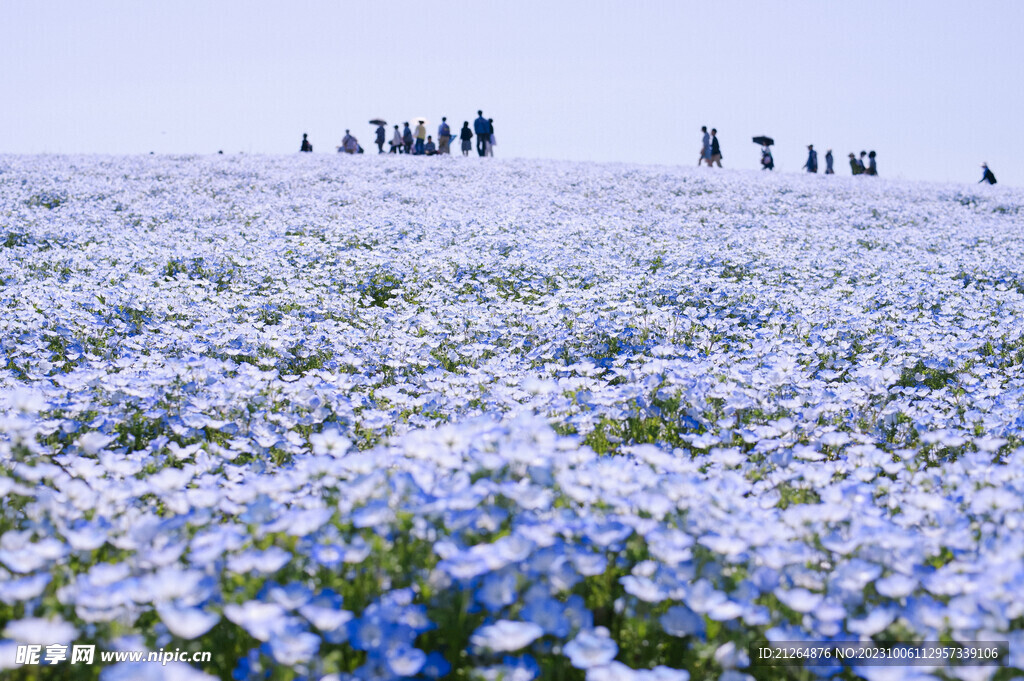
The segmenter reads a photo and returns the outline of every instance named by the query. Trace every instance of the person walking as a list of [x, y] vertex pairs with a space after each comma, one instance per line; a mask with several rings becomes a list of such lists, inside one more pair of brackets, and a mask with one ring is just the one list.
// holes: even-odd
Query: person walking
[[402, 153], [403, 149], [403, 144], [402, 135], [397, 124], [394, 127], [394, 133], [391, 141], [390, 142], [390, 153], [395, 154]]
[[987, 165], [987, 162], [981, 164], [981, 166], [984, 170], [983, 176], [979, 183], [986, 182], [992, 185], [998, 183], [994, 174]]
[[300, 152], [312, 153], [313, 149], [312, 144], [308, 141], [307, 134], [303, 133], [300, 149]]
[[708, 162], [708, 167], [713, 167], [713, 164], [717, 163], [718, 167], [722, 168], [721, 160], [722, 158], [721, 150], [719, 141], [717, 137], [717, 129], [711, 129], [711, 156]]
[[803, 167], [807, 172], [816, 174], [818, 169], [817, 154], [813, 147], [813, 143], [812, 145], [808, 145], [808, 157], [806, 162]]
[[833, 159], [832, 150], [828, 149], [825, 156], [826, 166], [825, 174], [834, 174], [833, 165]]
[[870, 176], [878, 176], [876, 158], [876, 153], [873, 149], [868, 155], [869, 160], [868, 165], [866, 170], [866, 174]]
[[702, 163], [707, 163], [710, 167], [711, 151], [711, 145], [710, 134], [709, 134], [706, 126], [702, 126], [701, 130], [703, 134], [702, 141], [702, 145], [700, 155], [698, 162], [698, 167], [702, 165]]
[[465, 120], [463, 126], [460, 132], [461, 148], [463, 156], [468, 156], [472, 148], [472, 143], [473, 133], [469, 126], [469, 122]]
[[427, 135], [426, 128], [422, 119], [420, 119], [415, 130], [415, 136], [416, 140], [415, 147], [415, 155], [422, 155], [424, 152], [425, 142]]
[[862, 174], [864, 171], [863, 165], [860, 163], [852, 151], [849, 155], [849, 161], [851, 169], [852, 175], [856, 176]]
[[769, 145], [762, 145], [761, 149], [762, 153], [761, 163], [762, 169], [772, 171], [774, 167], [773, 157]]
[[413, 140], [413, 135], [408, 122], [404, 122], [404, 127], [402, 135], [404, 154], [410, 154], [412, 150]]
[[438, 154], [450, 154], [450, 145], [451, 133], [450, 128], [446, 121], [446, 117], [442, 117], [442, 121], [438, 130]]
[[496, 138], [494, 132], [493, 119], [489, 118], [488, 121], [488, 125], [489, 133], [487, 145], [487, 156], [494, 157], [494, 147], [496, 143]]
[[375, 131], [376, 133], [375, 142], [378, 147], [379, 154], [384, 154], [383, 148], [386, 138], [386, 132], [383, 124], [379, 124]]
[[478, 116], [474, 123], [474, 131], [477, 137], [477, 142], [476, 144], [478, 155], [482, 157], [486, 155], [488, 140], [489, 142], [490, 128], [487, 119], [483, 118], [482, 110], [478, 110]]

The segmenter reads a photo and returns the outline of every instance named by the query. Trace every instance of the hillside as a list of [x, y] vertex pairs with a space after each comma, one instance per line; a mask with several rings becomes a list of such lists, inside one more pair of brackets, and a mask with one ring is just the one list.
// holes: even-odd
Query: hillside
[[[436, 678], [489, 678], [688, 679], [801, 678], [795, 668], [753, 666], [745, 650], [755, 640], [1010, 640], [1014, 665], [1023, 663], [1024, 502], [1024, 190], [700, 169], [469, 158], [296, 157], [0, 157], [0, 344], [0, 497], [0, 667], [12, 666], [15, 643], [91, 642], [108, 651], [130, 634], [131, 648], [213, 651], [213, 660], [191, 666], [216, 678], [254, 678], [272, 666], [282, 678]], [[108, 678], [131, 678], [136, 668], [121, 662]], [[869, 680], [892, 668], [866, 666], [857, 672]], [[36, 668], [18, 666], [12, 678], [33, 678]], [[188, 673], [177, 661], [159, 673]]]

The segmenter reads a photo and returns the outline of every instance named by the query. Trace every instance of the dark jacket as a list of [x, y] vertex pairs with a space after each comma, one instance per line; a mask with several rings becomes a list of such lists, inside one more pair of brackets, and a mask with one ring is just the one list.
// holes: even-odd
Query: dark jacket
[[490, 134], [490, 126], [487, 120], [483, 116], [479, 116], [474, 122], [474, 131], [479, 136], [486, 136]]
[[376, 144], [383, 144], [385, 141], [385, 134], [386, 136], [385, 130], [383, 126], [378, 126], [376, 130]]
[[721, 156], [721, 151], [719, 143], [717, 136], [713, 136], [711, 146], [711, 152], [713, 156], [716, 155]]
[[460, 133], [460, 140], [471, 140], [473, 136], [473, 131], [467, 126], [469, 125], [464, 125]]
[[985, 171], [983, 177], [979, 182], [988, 182], [991, 186], [997, 183], [996, 177], [993, 172], [989, 169], [985, 167]]
[[407, 124], [404, 128], [402, 135], [403, 141], [406, 144], [411, 144], [413, 141], [413, 136], [411, 130]]
[[808, 158], [804, 167], [809, 171], [807, 172], [816, 173], [818, 168], [817, 158], [817, 154], [815, 150], [809, 150]]

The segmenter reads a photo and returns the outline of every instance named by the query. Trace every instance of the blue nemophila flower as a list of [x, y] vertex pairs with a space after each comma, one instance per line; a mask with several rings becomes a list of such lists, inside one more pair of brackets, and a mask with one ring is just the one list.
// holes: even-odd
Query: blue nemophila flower
[[918, 581], [912, 577], [898, 573], [876, 580], [874, 584], [876, 591], [883, 596], [894, 598], [901, 598], [910, 595], [917, 587]]
[[50, 576], [44, 573], [40, 573], [0, 583], [0, 601], [10, 605], [22, 601], [28, 601], [40, 595], [51, 580]]
[[525, 597], [525, 604], [520, 613], [523, 618], [541, 627], [544, 633], [553, 635], [559, 638], [567, 637], [572, 629], [572, 623], [566, 614], [566, 605], [556, 599], [551, 597], [543, 586], [536, 585], [528, 591]]
[[434, 651], [428, 654], [420, 671], [426, 678], [437, 679], [445, 676], [451, 671], [451, 665], [440, 652]]
[[519, 622], [508, 620], [499, 620], [494, 623], [480, 627], [470, 638], [471, 643], [478, 648], [498, 652], [507, 651], [512, 652], [526, 647], [544, 634], [543, 629], [536, 624], [529, 622]]
[[320, 645], [320, 637], [296, 626], [289, 626], [282, 631], [275, 633], [260, 649], [266, 649], [276, 663], [286, 666], [293, 666], [303, 663], [308, 663], [316, 658]]
[[517, 573], [511, 570], [505, 570], [501, 572], [491, 573], [486, 576], [476, 595], [477, 600], [491, 610], [496, 611], [515, 602], [518, 578]]
[[681, 637], [693, 635], [703, 638], [705, 630], [705, 621], [701, 616], [684, 606], [672, 606], [658, 619], [665, 632], [671, 635]]
[[172, 634], [182, 639], [193, 639], [203, 635], [213, 627], [220, 619], [219, 615], [191, 607], [181, 608], [170, 605], [158, 605], [156, 609], [160, 619]]
[[427, 660], [427, 656], [423, 651], [403, 643], [390, 647], [385, 654], [386, 665], [392, 673], [400, 677], [407, 677], [412, 676], [420, 672]]
[[243, 628], [256, 639], [262, 641], [268, 641], [273, 636], [287, 628], [290, 619], [283, 608], [277, 604], [255, 601], [249, 601], [243, 604], [226, 604], [223, 609], [225, 617]]
[[564, 646], [563, 652], [570, 660], [573, 666], [579, 669], [587, 669], [600, 666], [611, 662], [615, 657], [618, 651], [618, 646], [609, 636], [608, 630], [602, 627], [580, 631], [573, 640]]
[[812, 611], [820, 604], [823, 599], [821, 594], [813, 593], [804, 588], [796, 587], [798, 588], [786, 589], [779, 588], [774, 590], [774, 595], [785, 605], [796, 612], [805, 613]]
[[538, 677], [541, 671], [539, 666], [532, 656], [526, 655], [518, 658], [510, 657], [505, 657], [500, 665], [478, 668], [474, 670], [472, 678], [482, 681], [532, 681]]
[[305, 603], [298, 607], [298, 612], [310, 622], [316, 628], [325, 632], [332, 632], [343, 628], [353, 617], [352, 613], [342, 609], [343, 601], [342, 597], [333, 591], [328, 589], [317, 594]]
[[27, 644], [37, 644], [42, 641], [54, 643], [66, 643], [71, 641], [77, 636], [78, 632], [74, 626], [59, 617], [45, 618], [31, 617], [8, 622], [1, 633], [10, 639]]
[[641, 669], [633, 669], [619, 662], [613, 661], [607, 665], [588, 669], [586, 676], [587, 681], [689, 681], [690, 677], [688, 671], [673, 669], [663, 666], [657, 666], [649, 670]]

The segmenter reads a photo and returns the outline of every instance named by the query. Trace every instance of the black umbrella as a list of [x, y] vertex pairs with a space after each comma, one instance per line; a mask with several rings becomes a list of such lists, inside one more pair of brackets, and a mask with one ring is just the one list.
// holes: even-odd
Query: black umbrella
[[387, 124], [386, 120], [381, 119], [373, 119], [368, 122], [372, 125], [383, 126]]
[[774, 144], [774, 140], [772, 138], [765, 136], [758, 136], [751, 139], [755, 143], [764, 146], [771, 146]]

